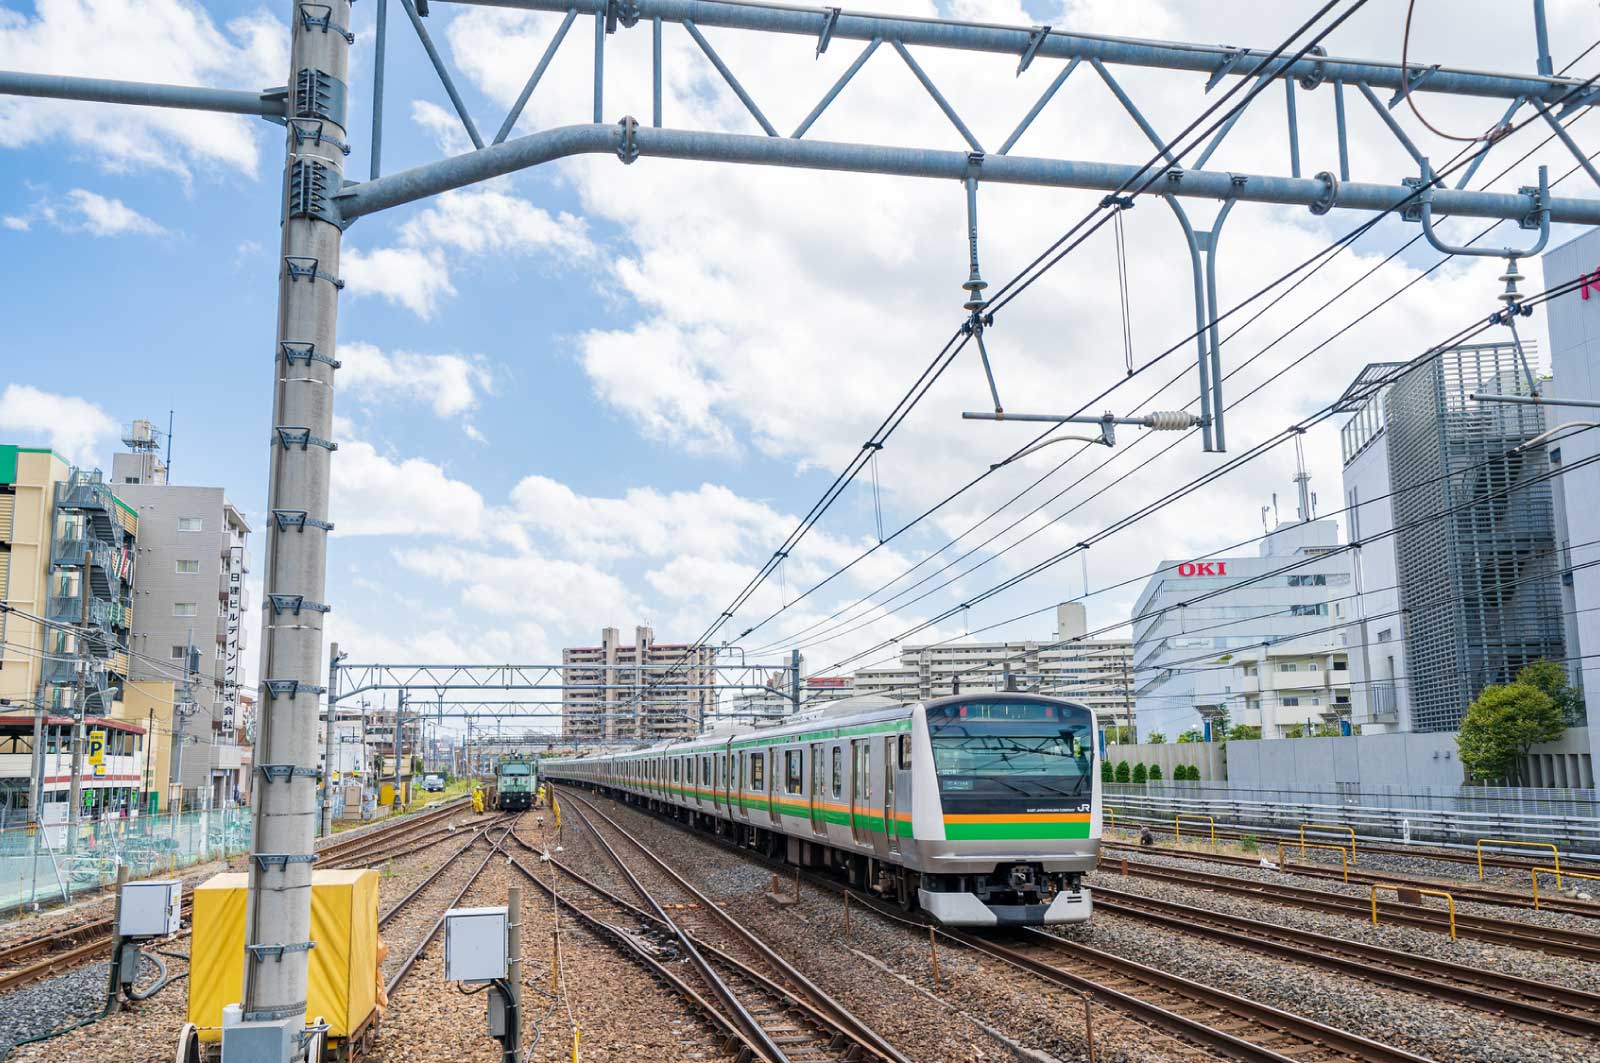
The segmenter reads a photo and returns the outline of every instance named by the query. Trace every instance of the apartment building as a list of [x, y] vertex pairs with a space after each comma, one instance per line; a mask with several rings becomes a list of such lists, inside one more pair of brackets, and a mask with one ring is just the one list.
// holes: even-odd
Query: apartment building
[[689, 738], [699, 734], [702, 721], [714, 712], [717, 704], [715, 648], [656, 642], [652, 628], [639, 625], [631, 642], [622, 642], [617, 628], [604, 628], [599, 645], [563, 649], [562, 737], [576, 741], [625, 740], [653, 741]]
[[79, 763], [84, 812], [92, 817], [110, 810], [148, 809], [146, 777], [149, 759], [165, 752], [165, 736], [148, 724], [156, 706], [147, 704], [148, 693], [129, 690], [130, 637], [139, 517], [133, 508], [105, 485], [99, 471], [74, 468], [49, 449], [0, 445], [0, 599], [9, 608], [0, 614], [0, 712], [7, 720], [6, 755], [0, 763], [0, 807], [13, 810], [40, 808], [47, 820], [65, 818], [75, 748], [86, 747], [88, 731], [106, 732], [114, 757], [97, 766]]
[[153, 443], [159, 440], [148, 422], [135, 421], [123, 437], [130, 451], [114, 455], [112, 479], [119, 494], [139, 510], [142, 532], [138, 545], [139, 580], [135, 611], [133, 677], [140, 680], [170, 680], [177, 685], [177, 705], [173, 729], [183, 749], [173, 755], [168, 785], [182, 796], [184, 807], [223, 807], [242, 799], [246, 787], [240, 701], [246, 638], [242, 618], [249, 605], [244, 581], [250, 567], [249, 525], [222, 488], [173, 485]]
[[1103, 725], [1131, 723], [1132, 644], [1126, 639], [1087, 639], [1087, 617], [1083, 603], [1071, 602], [1058, 605], [1055, 638], [1049, 641], [960, 642], [903, 647], [898, 665], [857, 671], [850, 686], [851, 695], [875, 695], [908, 702], [968, 692], [1006, 689], [1008, 684], [1081, 702], [1094, 710]]

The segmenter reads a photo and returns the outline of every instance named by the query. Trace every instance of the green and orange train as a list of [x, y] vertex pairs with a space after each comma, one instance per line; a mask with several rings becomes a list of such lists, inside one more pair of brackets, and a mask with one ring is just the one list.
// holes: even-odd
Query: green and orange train
[[981, 926], [1078, 922], [1089, 919], [1093, 904], [1081, 877], [1096, 865], [1101, 835], [1101, 793], [1094, 749], [1095, 721], [1092, 711], [1080, 703], [1033, 694], [981, 692], [906, 705], [880, 698], [854, 698], [796, 715], [779, 726], [730, 730], [650, 748], [546, 761], [542, 771], [547, 779], [598, 789], [806, 867], [837, 869], [854, 883], [952, 925]]

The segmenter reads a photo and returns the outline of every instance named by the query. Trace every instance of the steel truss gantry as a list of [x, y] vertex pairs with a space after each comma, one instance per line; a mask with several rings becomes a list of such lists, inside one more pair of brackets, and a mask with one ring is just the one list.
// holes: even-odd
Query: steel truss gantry
[[[446, 692], [601, 690], [617, 687], [623, 683], [568, 682], [563, 673], [615, 672], [636, 675], [638, 686], [650, 681], [651, 674], [670, 675], [678, 664], [513, 664], [491, 665], [455, 664], [349, 664], [338, 662], [331, 665], [332, 684], [327, 695], [331, 705], [365, 692], [395, 690], [441, 695]], [[653, 700], [670, 700], [670, 693], [713, 690], [768, 690], [767, 680], [773, 673], [789, 671], [792, 662], [765, 664], [741, 662], [737, 664], [691, 665], [696, 672], [709, 673], [709, 682], [664, 682], [658, 689], [664, 696]]]
[[[855, 14], [834, 7], [800, 8], [726, 0], [462, 0], [458, 2], [564, 14], [497, 135], [486, 143], [426, 26], [427, 0], [398, 0], [475, 147], [471, 152], [384, 177], [380, 169], [389, 0], [377, 0], [369, 180], [346, 180], [351, 0], [291, 0], [290, 70], [287, 87], [248, 92], [0, 71], [0, 93], [255, 115], [284, 126], [281, 258], [269, 490], [255, 816], [242, 1010], [253, 1034], [283, 1032], [281, 1060], [302, 1053], [315, 822], [316, 740], [324, 604], [334, 380], [341, 238], [348, 225], [375, 212], [568, 156], [614, 153], [624, 165], [652, 157], [945, 179], [963, 187], [976, 246], [976, 189], [989, 182], [1120, 192], [1145, 168], [1118, 162], [1015, 155], [1011, 150], [1071, 76], [1086, 65], [1150, 141], [1160, 160], [1147, 194], [1163, 197], [1179, 219], [1194, 272], [1197, 368], [1207, 449], [1224, 449], [1215, 251], [1221, 224], [1237, 202], [1376, 212], [1397, 210], [1443, 252], [1463, 253], [1434, 234], [1431, 222], [1439, 215], [1510, 220], [1538, 233], [1531, 246], [1487, 252], [1531, 254], [1544, 246], [1552, 223], [1600, 224], [1600, 199], [1553, 198], [1543, 175], [1512, 195], [1465, 189], [1489, 149], [1481, 150], [1451, 189], [1390, 111], [1409, 93], [1477, 96], [1506, 101], [1502, 128], [1526, 111], [1550, 127], [1598, 186], [1600, 175], [1560, 125], [1561, 118], [1596, 101], [1594, 83], [1552, 75], [1542, 0], [1531, 0], [1538, 48], [1534, 75], [1507, 74], [1341, 58], [1293, 48], [1278, 61], [1262, 50], [1085, 35], [1055, 28]], [[1273, 82], [1283, 85], [1285, 173], [1251, 174], [1206, 169], [1242, 111], [1235, 107], [1200, 150], [1165, 141], [1112, 72], [1128, 65], [1204, 75], [1206, 91], [1230, 79], [1253, 79], [1248, 106]], [[808, 140], [806, 133], [879, 51], [896, 55], [949, 120], [961, 149]], [[718, 51], [706, 30], [798, 36], [819, 55], [840, 40], [863, 44], [855, 59], [790, 135], [782, 137]], [[1058, 63], [1034, 104], [992, 152], [957, 112], [913, 54], [924, 48], [1017, 56], [1017, 75]], [[661, 88], [663, 35], [668, 24], [681, 27], [749, 112], [762, 134], [666, 128]], [[594, 22], [593, 108], [588, 121], [512, 137], [523, 110], [580, 14]], [[653, 104], [648, 125], [629, 115], [608, 123], [604, 112], [606, 38], [643, 25], [652, 35]], [[1370, 106], [1416, 165], [1416, 175], [1354, 181], [1345, 110], [1351, 93]], [[1335, 111], [1338, 172], [1301, 173], [1299, 110], [1313, 94]], [[1182, 204], [1196, 198], [1222, 205], [1209, 231], [1193, 225]]]

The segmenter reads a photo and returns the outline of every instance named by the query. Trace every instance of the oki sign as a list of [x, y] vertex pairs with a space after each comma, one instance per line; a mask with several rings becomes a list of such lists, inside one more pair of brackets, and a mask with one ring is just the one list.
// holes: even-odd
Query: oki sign
[[1600, 269], [1594, 273], [1582, 275], [1578, 278], [1581, 285], [1580, 291], [1582, 300], [1589, 300], [1593, 291], [1600, 294]]
[[1178, 574], [1183, 577], [1202, 576], [1226, 576], [1226, 562], [1216, 561], [1218, 562], [1199, 562], [1181, 563], [1178, 567]]

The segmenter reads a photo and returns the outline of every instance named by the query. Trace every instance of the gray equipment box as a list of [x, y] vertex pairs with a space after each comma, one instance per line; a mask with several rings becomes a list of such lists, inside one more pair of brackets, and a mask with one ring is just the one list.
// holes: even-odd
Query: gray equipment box
[[121, 888], [121, 906], [118, 933], [125, 938], [146, 938], [165, 937], [179, 932], [181, 919], [181, 882], [174, 880], [148, 880], [125, 883]]
[[447, 981], [482, 982], [505, 978], [507, 974], [507, 908], [502, 906], [451, 910], [445, 914], [445, 977]]

